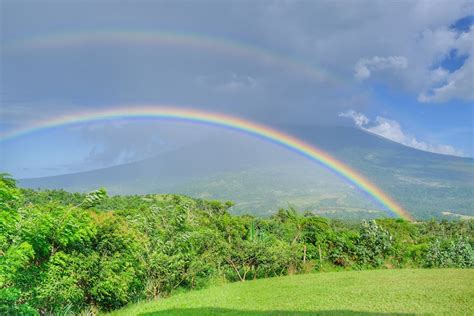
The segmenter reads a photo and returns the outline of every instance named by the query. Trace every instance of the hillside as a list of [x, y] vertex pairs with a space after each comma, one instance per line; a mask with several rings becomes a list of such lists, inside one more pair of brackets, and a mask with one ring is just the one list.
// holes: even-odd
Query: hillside
[[[81, 173], [33, 179], [20, 180], [20, 186], [31, 188], [62, 188], [69, 191], [89, 191], [99, 187], [107, 187], [112, 194], [181, 193], [201, 198], [231, 200], [237, 203], [233, 210], [235, 214], [249, 213], [265, 216], [275, 213], [279, 208], [292, 205], [301, 210], [310, 210], [317, 214], [332, 217], [361, 218], [386, 216], [384, 210], [351, 185], [320, 166], [287, 150], [265, 142], [237, 134], [230, 137], [209, 139], [142, 161]], [[392, 196], [418, 218], [445, 217], [453, 218], [464, 215], [474, 215], [474, 160], [425, 152], [410, 148], [354, 128], [344, 127], [287, 128], [300, 138], [328, 152], [364, 175]]]
[[174, 295], [169, 298], [150, 302], [137, 304], [115, 312], [111, 315], [273, 315], [330, 315], [336, 314], [358, 315], [376, 313], [412, 314], [416, 313], [431, 314], [474, 314], [474, 307], [472, 300], [474, 293], [474, 270], [435, 269], [433, 270], [380, 270], [324, 273], [281, 277], [222, 285], [203, 290]]

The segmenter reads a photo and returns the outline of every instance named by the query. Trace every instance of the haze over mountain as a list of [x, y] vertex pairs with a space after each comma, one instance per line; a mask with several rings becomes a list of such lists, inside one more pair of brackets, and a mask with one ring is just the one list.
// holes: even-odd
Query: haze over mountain
[[[300, 210], [308, 210], [325, 216], [350, 218], [375, 217], [387, 214], [380, 205], [345, 180], [315, 163], [288, 150], [258, 139], [236, 135], [223, 137], [210, 137], [202, 141], [167, 152], [146, 160], [85, 172], [49, 177], [20, 180], [20, 185], [29, 188], [52, 188], [70, 191], [89, 191], [103, 186], [112, 194], [181, 193], [195, 197], [236, 201], [233, 212], [267, 216], [290, 204]], [[470, 216], [474, 215], [474, 159], [435, 154], [407, 147], [359, 129], [348, 127], [294, 126], [281, 128], [286, 131], [291, 129], [292, 134], [326, 151], [368, 178], [418, 218]]]

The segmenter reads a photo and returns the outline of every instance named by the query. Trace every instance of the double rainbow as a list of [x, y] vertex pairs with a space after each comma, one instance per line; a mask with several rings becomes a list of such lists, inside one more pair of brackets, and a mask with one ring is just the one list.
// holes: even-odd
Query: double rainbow
[[387, 209], [405, 219], [410, 221], [415, 220], [406, 210], [379, 188], [357, 172], [325, 152], [296, 138], [269, 127], [239, 118], [221, 114], [182, 108], [155, 106], [125, 107], [60, 116], [37, 123], [29, 127], [12, 131], [0, 136], [2, 141], [41, 130], [62, 126], [94, 121], [133, 118], [151, 118], [180, 120], [229, 128], [236, 131], [259, 137], [294, 151], [312, 160], [320, 163], [329, 169], [342, 176], [350, 182], [367, 193]]

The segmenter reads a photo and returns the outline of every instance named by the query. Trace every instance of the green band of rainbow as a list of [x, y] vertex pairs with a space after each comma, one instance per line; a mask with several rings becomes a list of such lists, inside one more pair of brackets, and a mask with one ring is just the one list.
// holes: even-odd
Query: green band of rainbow
[[315, 161], [319, 162], [328, 168], [341, 175], [355, 185], [367, 193], [389, 210], [403, 218], [412, 221], [413, 217], [389, 196], [376, 186], [360, 174], [343, 163], [339, 161], [327, 153], [298, 139], [269, 127], [239, 118], [221, 114], [199, 111], [191, 109], [176, 108], [172, 107], [143, 106], [135, 107], [126, 107], [68, 115], [58, 117], [37, 123], [30, 127], [13, 131], [3, 135], [0, 140], [4, 140], [41, 130], [60, 126], [100, 120], [105, 120], [129, 118], [150, 118], [173, 119], [204, 123], [228, 128], [254, 135], [291, 149]]

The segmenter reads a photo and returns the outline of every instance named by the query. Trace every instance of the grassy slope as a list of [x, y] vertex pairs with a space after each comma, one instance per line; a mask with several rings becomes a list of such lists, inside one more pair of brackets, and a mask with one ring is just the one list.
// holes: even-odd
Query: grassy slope
[[114, 315], [135, 315], [139, 314], [154, 315], [211, 315], [220, 314], [243, 315], [272, 314], [292, 315], [331, 314], [338, 312], [343, 314], [374, 313], [407, 313], [474, 314], [474, 270], [447, 269], [419, 270], [403, 269], [405, 270], [385, 270], [338, 272], [300, 275], [228, 284], [197, 291], [178, 294], [166, 299], [133, 305], [129, 307], [115, 312]]

